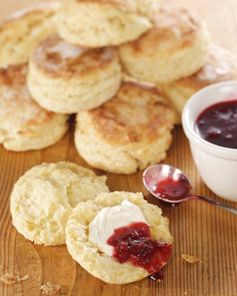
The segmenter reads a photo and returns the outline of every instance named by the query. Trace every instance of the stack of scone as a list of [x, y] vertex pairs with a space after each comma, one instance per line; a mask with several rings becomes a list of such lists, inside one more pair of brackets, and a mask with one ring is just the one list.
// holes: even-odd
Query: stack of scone
[[203, 86], [219, 81], [236, 78], [237, 65], [233, 56], [221, 48], [210, 43], [210, 37], [205, 25], [186, 9], [161, 7], [159, 0], [64, 0], [59, 3], [44, 4], [16, 15], [3, 23], [0, 29], [0, 42], [5, 45], [0, 49], [0, 66], [5, 68], [0, 71], [1, 114], [0, 121], [0, 140], [7, 149], [19, 151], [47, 147], [60, 139], [67, 129], [67, 120], [70, 114], [76, 113], [75, 145], [82, 158], [93, 167], [114, 173], [131, 174], [165, 158], [172, 141], [172, 129], [179, 120], [179, 115], [185, 103], [192, 94]]
[[64, 135], [68, 128], [68, 115], [55, 113], [44, 109], [34, 100], [28, 89], [27, 82], [28, 64], [29, 58], [33, 50], [37, 47], [39, 43], [49, 35], [56, 31], [54, 20], [55, 13], [59, 7], [59, 3], [55, 2], [51, 2], [47, 4], [41, 4], [25, 10], [16, 13], [2, 23], [0, 27], [0, 42], [1, 46], [0, 51], [0, 141], [6, 149], [17, 151], [23, 151], [35, 149], [41, 149], [51, 145], [58, 141]]
[[170, 108], [165, 99], [156, 88], [148, 87], [138, 83], [126, 82], [122, 81], [122, 68], [120, 63], [118, 46], [129, 41], [133, 41], [152, 28], [152, 14], [159, 11], [159, 2], [152, 0], [144, 3], [136, 1], [64, 1], [56, 16], [58, 34], [51, 35], [39, 45], [30, 58], [28, 77], [28, 87], [33, 97], [41, 106], [49, 111], [68, 114], [77, 112], [77, 123], [75, 135], [75, 143], [79, 153], [91, 166], [115, 173], [129, 174], [145, 168], [150, 164], [158, 162], [165, 158], [172, 139], [171, 132], [176, 120], [175, 112]]

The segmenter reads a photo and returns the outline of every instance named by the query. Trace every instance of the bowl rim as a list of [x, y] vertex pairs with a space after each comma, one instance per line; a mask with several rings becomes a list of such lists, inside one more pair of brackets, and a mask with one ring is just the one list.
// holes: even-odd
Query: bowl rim
[[[194, 129], [193, 121], [197, 119], [190, 120], [190, 110], [192, 109], [193, 103], [197, 100], [201, 100], [199, 99], [205, 97], [215, 89], [217, 93], [223, 88], [230, 87], [235, 90], [237, 95], [237, 80], [230, 80], [224, 82], [216, 83], [209, 86], [203, 88], [190, 97], [190, 98], [185, 105], [182, 114], [182, 125], [186, 136], [191, 143], [197, 146], [202, 150], [203, 150], [209, 154], [217, 156], [217, 157], [232, 160], [237, 160], [237, 149], [220, 146], [207, 141], [200, 136]], [[209, 106], [216, 104], [211, 102], [207, 107], [203, 108], [203, 110]], [[216, 103], [219, 101], [218, 99]], [[236, 99], [237, 101], [237, 96]]]

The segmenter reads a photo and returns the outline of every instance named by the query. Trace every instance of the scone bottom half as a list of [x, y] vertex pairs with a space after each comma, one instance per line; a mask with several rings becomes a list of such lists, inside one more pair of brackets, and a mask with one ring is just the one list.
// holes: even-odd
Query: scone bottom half
[[66, 241], [69, 252], [78, 263], [91, 274], [105, 282], [112, 284], [125, 284], [140, 280], [149, 276], [153, 279], [159, 279], [161, 271], [167, 263], [171, 253], [173, 239], [169, 231], [168, 223], [168, 219], [163, 217], [161, 209], [154, 205], [148, 203], [143, 197], [142, 193], [118, 192], [100, 194], [95, 200], [81, 203], [75, 208], [71, 217], [69, 218], [66, 229]]

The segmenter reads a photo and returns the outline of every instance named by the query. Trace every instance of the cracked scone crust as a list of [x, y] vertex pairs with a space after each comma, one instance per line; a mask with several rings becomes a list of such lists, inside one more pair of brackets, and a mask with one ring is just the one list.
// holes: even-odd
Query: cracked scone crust
[[49, 146], [55, 143], [62, 138], [68, 128], [68, 116], [47, 111], [43, 109], [34, 101], [29, 92], [26, 83], [26, 75], [28, 67], [25, 65], [11, 66], [4, 69], [0, 69], [0, 143], [2, 143], [7, 150], [22, 151], [37, 149], [41, 149]]
[[140, 0], [89, 0], [77, 1], [79, 0], [64, 0], [57, 16], [57, 23], [58, 31], [61, 37], [70, 43], [77, 44], [89, 47], [101, 47], [105, 46], [118, 45], [128, 41], [134, 40], [152, 27], [150, 19], [153, 14], [159, 9], [160, 0], [148, 0], [144, 1]]
[[65, 243], [65, 228], [68, 217], [72, 214], [73, 208], [80, 202], [96, 198], [97, 195], [103, 192], [108, 192], [108, 188], [106, 185], [106, 176], [96, 176], [94, 172], [70, 162], [60, 162], [58, 163], [44, 163], [34, 167], [25, 173], [16, 183], [13, 189], [10, 199], [10, 207], [13, 224], [19, 232], [26, 238], [38, 244], [49, 245], [59, 245]]
[[207, 61], [203, 67], [196, 73], [190, 76], [183, 78], [172, 83], [166, 84], [158, 85], [158, 87], [167, 97], [170, 101], [173, 107], [181, 114], [185, 104], [192, 95], [196, 92], [202, 88], [212, 84], [229, 80], [237, 80], [237, 57], [231, 53], [217, 45], [213, 44], [209, 48], [209, 53]]
[[95, 244], [89, 241], [88, 236], [90, 223], [102, 208], [107, 207], [112, 207], [121, 204], [122, 200], [127, 200], [138, 206], [142, 212], [150, 228], [152, 240], [153, 239], [161, 243], [172, 243], [172, 237], [169, 231], [169, 224], [168, 219], [163, 217], [161, 209], [154, 205], [149, 204], [148, 202], [144, 200], [142, 193], [116, 192], [110, 193], [101, 193], [93, 202], [91, 201], [80, 203], [74, 210], [72, 215], [69, 219], [66, 228], [66, 242], [68, 250], [74, 259], [85, 269], [94, 276], [110, 284], [124, 284], [140, 280], [147, 277], [149, 275], [147, 271], [140, 267], [136, 267], [129, 263], [120, 264], [114, 259], [100, 252]]
[[89, 111], [81, 112], [77, 115], [77, 123], [75, 135], [75, 143], [78, 151], [82, 158], [86, 160], [90, 165], [113, 173], [129, 174], [145, 168], [149, 165], [160, 161], [165, 158], [167, 149], [169, 148], [172, 138], [171, 131], [176, 121], [176, 114], [169, 106], [165, 104], [166, 99], [162, 97], [156, 89], [148, 87], [131, 82], [122, 83], [122, 87], [113, 99], [100, 107]]
[[88, 110], [96, 107], [108, 100], [118, 91], [121, 81], [121, 68], [119, 62], [117, 50], [111, 47], [109, 48], [91, 49], [69, 44], [56, 35], [52, 35], [40, 44], [33, 54], [30, 60], [28, 79], [28, 85], [31, 93], [40, 105], [48, 110], [61, 113], [76, 113], [83, 110]]
[[11, 16], [6, 20], [0, 24], [0, 67], [5, 67], [9, 65], [16, 65], [26, 63], [29, 59], [31, 53], [37, 45], [38, 43], [51, 34], [56, 31], [56, 28], [54, 20], [54, 16], [56, 11], [59, 7], [59, 2], [55, 1], [51, 1], [51, 2], [35, 5], [27, 9], [21, 10], [17, 12]]
[[186, 9], [172, 9], [164, 8], [156, 14], [153, 20], [154, 24], [153, 28], [136, 40], [120, 46], [120, 56], [123, 65], [128, 74], [141, 80], [160, 83], [168, 83], [192, 74], [199, 70], [205, 63], [208, 55], [209, 35], [204, 23], [202, 23]]

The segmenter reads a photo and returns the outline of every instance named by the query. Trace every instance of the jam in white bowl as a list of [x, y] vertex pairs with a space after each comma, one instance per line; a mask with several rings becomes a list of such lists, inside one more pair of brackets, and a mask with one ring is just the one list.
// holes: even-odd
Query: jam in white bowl
[[182, 116], [182, 122], [185, 133], [189, 141], [194, 161], [203, 180], [212, 191], [221, 197], [229, 200], [237, 202], [237, 113], [237, 81], [229, 81], [212, 85], [201, 90], [192, 96], [185, 106]]

